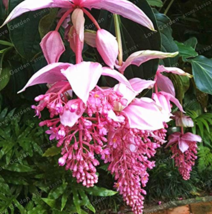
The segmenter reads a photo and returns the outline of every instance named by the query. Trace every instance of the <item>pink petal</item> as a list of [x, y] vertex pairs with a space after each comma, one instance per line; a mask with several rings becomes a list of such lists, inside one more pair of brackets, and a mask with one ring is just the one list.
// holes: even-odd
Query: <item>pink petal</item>
[[163, 120], [162, 115], [160, 111], [154, 102], [154, 101], [148, 98], [142, 98], [140, 99], [134, 99], [129, 106], [126, 107], [123, 111], [126, 115], [128, 117], [129, 123], [130, 128], [136, 128], [142, 130], [155, 130], [163, 128]]
[[84, 1], [81, 5], [90, 9], [93, 8], [99, 9], [103, 9], [111, 12], [112, 13], [117, 14], [129, 19], [142, 25], [152, 30], [154, 30], [154, 28], [153, 24], [149, 18], [145, 15], [143, 11], [139, 9], [139, 8], [129, 1], [125, 0], [90, 0], [88, 1]]
[[176, 132], [174, 133], [170, 135], [169, 134], [168, 141], [169, 139], [168, 143], [165, 148], [166, 148], [171, 145], [179, 141], [181, 134], [180, 132]]
[[110, 33], [107, 31], [103, 29], [101, 29], [97, 31], [96, 43], [97, 49], [99, 53], [103, 59], [106, 64], [110, 67], [113, 68], [118, 55], [118, 44], [115, 37]]
[[77, 34], [79, 35], [79, 38], [81, 42], [84, 42], [84, 28], [85, 20], [83, 11], [79, 8], [77, 8], [73, 11], [72, 16], [72, 22]]
[[80, 99], [76, 99], [78, 100], [70, 100], [66, 105], [70, 107], [70, 109], [72, 105], [77, 105], [78, 107], [76, 111], [73, 111], [75, 112], [69, 110], [69, 109], [64, 111], [62, 115], [60, 115], [60, 120], [63, 125], [66, 126], [72, 127], [82, 115], [83, 114], [85, 110], [85, 106]]
[[[127, 105], [136, 97], [137, 93], [133, 90], [128, 87], [124, 84], [122, 83], [120, 83], [114, 86], [114, 91], [118, 92], [123, 95], [123, 98], [127, 100], [127, 101], [126, 105]], [[124, 108], [126, 106], [121, 106]]]
[[183, 71], [182, 69], [174, 67], [164, 67], [163, 65], [159, 65], [161, 66], [158, 66], [158, 68], [157, 72], [161, 73], [159, 72], [164, 72], [176, 74], [184, 76], [192, 77], [192, 75], [190, 75], [190, 74]]
[[195, 142], [201, 142], [202, 140], [202, 138], [198, 135], [193, 134], [189, 132], [188, 132], [182, 136], [181, 139], [183, 140]]
[[186, 142], [181, 139], [180, 139], [178, 144], [179, 146], [179, 148], [181, 151], [183, 153], [188, 150], [189, 146]]
[[115, 70], [105, 67], [103, 67], [102, 75], [107, 76], [113, 77], [115, 79], [121, 83], [125, 84], [127, 86], [131, 89], [132, 89], [130, 82], [126, 79], [126, 77], [119, 72]]
[[83, 100], [84, 103], [86, 103], [89, 95], [89, 93], [96, 85], [102, 73], [102, 67], [99, 63], [88, 62], [84, 62], [74, 65], [72, 65], [67, 69], [61, 72], [68, 80], [73, 90], [78, 97]]
[[94, 48], [96, 48], [96, 32], [94, 31], [89, 30], [88, 32], [88, 29], [85, 33], [85, 42], [89, 45]]
[[134, 53], [130, 55], [120, 68], [119, 70], [123, 72], [128, 66], [132, 64], [135, 65], [139, 66], [143, 63], [150, 60], [155, 59], [161, 59], [169, 57], [173, 57], [177, 55], [178, 53], [179, 52], [171, 53], [166, 53], [158, 51], [155, 51], [148, 50], [144, 51], [139, 51]]
[[172, 116], [171, 112], [171, 108], [170, 101], [163, 95], [159, 92], [160, 93], [153, 93], [152, 97], [155, 101], [156, 103], [160, 108], [161, 112], [163, 116], [164, 122], [168, 122], [172, 119], [169, 118]]
[[163, 95], [172, 102], [178, 107], [180, 111], [184, 112], [183, 108], [179, 101], [171, 94], [161, 91], [159, 93]]
[[42, 40], [40, 44], [46, 60], [47, 60], [48, 64], [54, 63], [59, 61], [59, 59], [62, 54], [65, 50], [65, 48], [62, 40], [60, 34], [56, 31], [52, 31], [47, 34], [46, 35]]
[[118, 116], [113, 112], [115, 111], [111, 110], [108, 112], [108, 117], [117, 122], [121, 122], [120, 123], [124, 122], [125, 118], [122, 116]]
[[134, 79], [130, 79], [129, 81], [132, 87], [137, 94], [141, 93], [144, 89], [149, 89], [153, 88], [153, 87], [155, 83], [155, 81], [148, 80], [144, 80], [139, 78], [132, 78]]
[[155, 74], [157, 75], [157, 82], [156, 80], [157, 86], [158, 88], [163, 91], [171, 94], [174, 96], [175, 96], [175, 89], [173, 84], [171, 80], [167, 77], [159, 73]]
[[54, 8], [58, 7], [63, 8], [72, 8], [73, 6], [71, 2], [72, 1], [64, 0], [26, 0], [22, 2], [14, 8], [5, 21], [2, 26], [6, 24], [13, 19], [19, 16], [24, 13], [31, 11], [33, 11], [46, 8]]
[[68, 63], [54, 63], [46, 66], [34, 74], [27, 83], [22, 90], [17, 93], [19, 93], [23, 92], [27, 87], [35, 85], [44, 83], [48, 83], [51, 84], [62, 80], [66, 80], [66, 78], [62, 75], [61, 70], [66, 69], [71, 65]]

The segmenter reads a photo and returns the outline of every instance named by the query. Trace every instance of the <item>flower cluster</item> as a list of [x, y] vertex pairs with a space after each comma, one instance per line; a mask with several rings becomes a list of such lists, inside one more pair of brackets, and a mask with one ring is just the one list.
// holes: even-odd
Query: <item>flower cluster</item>
[[[93, 187], [98, 181], [96, 167], [100, 164], [96, 155], [100, 156], [105, 163], [109, 163], [108, 170], [115, 175], [116, 182], [114, 186], [122, 195], [127, 204], [132, 207], [134, 214], [140, 214], [143, 210], [143, 200], [146, 193], [144, 189], [149, 178], [148, 170], [155, 166], [154, 161], [150, 160], [155, 154], [158, 147], [165, 143], [167, 124], [172, 118], [172, 104], [176, 105], [182, 113], [184, 109], [176, 98], [173, 84], [162, 72], [169, 72], [179, 75], [190, 75], [177, 68], [167, 68], [159, 65], [154, 81], [137, 78], [127, 80], [124, 74], [125, 69], [132, 64], [138, 66], [147, 61], [154, 59], [162, 59], [168, 57], [174, 57], [178, 53], [165, 53], [158, 51], [139, 51], [130, 55], [124, 63], [120, 58], [122, 54], [117, 42], [117, 38], [107, 31], [102, 29], [88, 10], [92, 8], [105, 9], [113, 13], [118, 14], [150, 29], [155, 30], [152, 22], [138, 7], [126, 0], [68, 0], [39, 0], [35, 2], [31, 0], [25, 0], [16, 7], [11, 13], [4, 24], [26, 12], [44, 8], [61, 7], [58, 15], [59, 19], [56, 29], [48, 33], [42, 40], [40, 44], [48, 65], [40, 70], [32, 76], [22, 91], [28, 87], [38, 84], [47, 84], [49, 88], [46, 93], [35, 98], [39, 105], [31, 107], [35, 110], [37, 116], [41, 118], [43, 109], [48, 109], [50, 119], [40, 122], [40, 126], [48, 126], [47, 134], [50, 140], [57, 140], [57, 146], [61, 148], [61, 156], [58, 161], [60, 166], [65, 166], [65, 170], [71, 170], [73, 177], [87, 187]], [[185, 179], [189, 177], [188, 173], [194, 163], [196, 148], [194, 141], [201, 141], [198, 139], [188, 140], [185, 153], [180, 152], [176, 142], [181, 142], [185, 137], [180, 135], [170, 140], [168, 145], [173, 145], [171, 149], [181, 173]], [[76, 56], [76, 64], [58, 62], [65, 49], [63, 41], [58, 31], [60, 27], [65, 27], [65, 37]], [[84, 62], [82, 55], [83, 46], [85, 42], [89, 45], [97, 49], [105, 63], [105, 67], [96, 62]], [[96, 84], [102, 76], [110, 76], [119, 82], [114, 87], [102, 88]], [[85, 22], [84, 14], [88, 17], [97, 28], [97, 32], [85, 32], [84, 26]], [[144, 89], [153, 89], [152, 98], [144, 97], [136, 98]], [[119, 62], [116, 61], [119, 54]]]

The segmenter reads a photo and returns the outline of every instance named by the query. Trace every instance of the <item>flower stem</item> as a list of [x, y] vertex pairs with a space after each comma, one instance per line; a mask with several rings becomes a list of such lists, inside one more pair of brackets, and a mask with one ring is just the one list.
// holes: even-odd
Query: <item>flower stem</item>
[[99, 31], [101, 28], [96, 20], [92, 15], [90, 12], [83, 8], [81, 8], [83, 11], [94, 24]]
[[119, 16], [116, 14], [113, 15], [114, 19], [115, 28], [116, 36], [118, 43], [119, 53], [118, 57], [119, 65], [121, 66], [123, 63], [123, 52], [122, 41], [120, 27], [120, 23]]
[[55, 30], [58, 31], [60, 27], [66, 18], [73, 10], [72, 8], [70, 9], [65, 13], [64, 14], [59, 21], [57, 25]]
[[166, 15], [168, 12], [170, 8], [174, 2], [174, 0], [171, 0], [171, 1], [166, 9], [164, 13]]

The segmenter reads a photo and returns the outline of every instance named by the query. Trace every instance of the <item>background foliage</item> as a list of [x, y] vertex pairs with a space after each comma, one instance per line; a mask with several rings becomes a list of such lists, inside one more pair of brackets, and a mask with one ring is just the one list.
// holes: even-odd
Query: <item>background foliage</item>
[[[30, 106], [34, 103], [33, 99], [36, 95], [44, 93], [47, 88], [43, 85], [31, 87], [21, 94], [16, 94], [37, 70], [47, 64], [41, 52], [39, 45], [41, 38], [50, 30], [55, 29], [57, 9], [51, 9], [27, 13], [16, 19], [0, 30], [0, 160], [0, 213], [19, 213], [23, 214], [46, 213], [105, 213], [109, 210], [116, 212], [124, 207], [121, 197], [113, 190], [113, 177], [106, 171], [107, 166], [102, 163], [98, 168], [99, 178], [98, 187], [88, 189], [77, 183], [72, 177], [70, 171], [66, 171], [58, 166], [57, 161], [60, 151], [55, 147], [55, 143], [49, 141], [44, 129], [38, 126], [39, 120], [35, 118]], [[160, 148], [156, 157], [156, 166], [150, 173], [150, 180], [146, 189], [148, 193], [146, 203], [155, 203], [159, 200], [165, 201], [175, 199], [193, 197], [208, 194], [212, 191], [212, 182], [210, 174], [212, 169], [212, 111], [211, 107], [212, 81], [212, 41], [211, 33], [212, 7], [207, 5], [210, 1], [189, 0], [185, 1], [176, 0], [170, 5], [172, 1], [148, 0], [131, 1], [141, 8], [152, 20], [158, 32], [153, 33], [146, 29], [121, 17], [123, 39], [124, 55], [125, 60], [133, 51], [150, 49], [170, 52], [179, 51], [179, 56], [171, 59], [149, 61], [138, 68], [133, 66], [127, 70], [126, 75], [129, 79], [136, 76], [143, 78], [150, 79], [154, 76], [158, 63], [168, 66], [179, 67], [195, 76], [193, 80], [169, 75], [175, 85], [177, 96], [184, 104], [184, 108], [187, 113], [194, 121], [195, 125], [191, 131], [201, 136], [204, 140], [199, 146], [199, 150], [197, 164], [189, 181], [183, 181], [175, 167], [169, 149]], [[102, 27], [114, 32], [113, 20], [111, 15], [105, 11], [100, 11], [93, 10], [92, 12]], [[1, 0], [0, 4], [0, 22], [1, 24], [8, 14], [21, 0], [11, 0], [9, 4], [9, 10], [5, 10]], [[102, 62], [97, 52], [86, 45], [83, 54], [84, 58], [92, 61], [96, 60]], [[74, 62], [74, 55], [66, 42], [66, 51], [62, 56], [61, 61]], [[111, 84], [110, 79], [102, 79], [102, 84]], [[86, 29], [94, 29], [87, 20]], [[64, 35], [63, 29], [60, 34]]]

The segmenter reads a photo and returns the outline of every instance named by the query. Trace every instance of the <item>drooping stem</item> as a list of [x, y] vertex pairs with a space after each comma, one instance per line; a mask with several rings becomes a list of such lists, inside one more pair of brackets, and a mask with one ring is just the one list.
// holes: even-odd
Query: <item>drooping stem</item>
[[119, 52], [118, 57], [119, 65], [121, 66], [123, 63], [123, 54], [122, 41], [120, 27], [120, 23], [119, 16], [116, 14], [114, 14], [113, 17], [114, 17], [114, 21], [116, 36], [118, 43]]
[[73, 10], [73, 8], [70, 9], [65, 13], [64, 14], [59, 21], [57, 25], [55, 30], [58, 31], [60, 27], [66, 18]]
[[166, 15], [168, 12], [170, 8], [174, 2], [174, 0], [171, 0], [171, 1], [166, 9], [164, 13]]
[[83, 8], [81, 8], [83, 11], [94, 24], [99, 31], [101, 29], [98, 23], [95, 18], [94, 18], [90, 12]]

